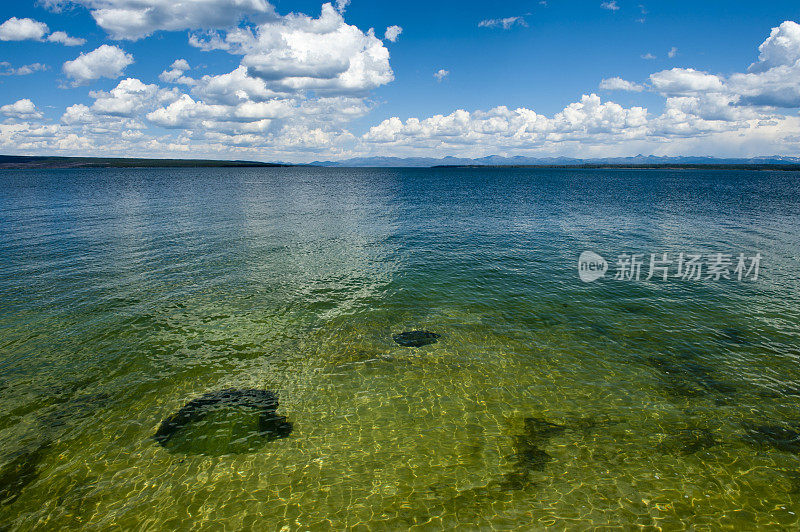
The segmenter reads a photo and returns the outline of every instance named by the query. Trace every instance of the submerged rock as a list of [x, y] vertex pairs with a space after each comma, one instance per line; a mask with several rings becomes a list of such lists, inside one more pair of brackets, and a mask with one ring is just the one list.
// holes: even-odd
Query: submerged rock
[[160, 444], [166, 447], [169, 441], [183, 429], [194, 423], [200, 422], [208, 415], [216, 411], [228, 410], [237, 411], [256, 411], [258, 415], [258, 435], [269, 441], [287, 437], [293, 431], [293, 425], [284, 417], [277, 414], [276, 410], [279, 405], [277, 395], [270, 391], [255, 389], [238, 390], [234, 389], [227, 389], [215, 392], [211, 392], [189, 402], [177, 412], [163, 421], [153, 437]]
[[778, 450], [795, 454], [800, 454], [800, 431], [780, 425], [762, 425], [760, 426], [751, 426], [746, 429], [745, 441], [760, 448], [773, 448]]
[[667, 440], [660, 448], [662, 452], [686, 456], [707, 450], [719, 443], [712, 431], [706, 428], [690, 428], [681, 430], [672, 438]]
[[660, 381], [665, 391], [674, 397], [696, 397], [708, 395], [712, 393], [725, 397], [729, 397], [737, 392], [736, 386], [720, 381], [713, 377], [713, 368], [690, 360], [683, 359], [678, 361], [656, 356], [645, 358], [646, 363], [661, 373]]
[[738, 328], [731, 327], [727, 328], [720, 329], [720, 334], [726, 342], [738, 345], [746, 345], [750, 343], [746, 337], [746, 333]]
[[407, 331], [402, 333], [393, 335], [393, 340], [402, 347], [421, 347], [432, 344], [437, 342], [440, 337], [438, 334], [427, 331]]
[[524, 419], [524, 432], [514, 438], [514, 467], [511, 472], [505, 474], [500, 485], [503, 490], [521, 490], [533, 485], [531, 478], [532, 472], [541, 472], [552, 458], [543, 448], [548, 443], [549, 439], [565, 432], [566, 427], [551, 423], [542, 419], [530, 417]]
[[566, 430], [565, 426], [554, 424], [542, 419], [529, 417], [524, 419], [525, 432], [523, 436], [530, 441], [542, 441], [558, 435], [562, 433]]
[[38, 478], [39, 474], [39, 465], [42, 461], [50, 444], [43, 444], [34, 450], [26, 452], [20, 454], [0, 469], [0, 505], [7, 505], [12, 503], [18, 499], [23, 489], [29, 484]]

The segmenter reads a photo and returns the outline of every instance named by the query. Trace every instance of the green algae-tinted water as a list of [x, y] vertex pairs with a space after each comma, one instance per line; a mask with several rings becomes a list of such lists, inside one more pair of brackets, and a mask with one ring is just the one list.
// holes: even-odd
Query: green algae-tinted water
[[[0, 172], [0, 529], [260, 530], [582, 528], [605, 525], [667, 529], [783, 529], [800, 527], [800, 174], [786, 172], [477, 169], [285, 169], [80, 170]], [[759, 280], [657, 281], [628, 282], [607, 278], [588, 285], [578, 280], [577, 256], [590, 249], [614, 264], [621, 253], [719, 253], [763, 255]], [[231, 388], [275, 390], [292, 431], [283, 438], [264, 435], [257, 410], [222, 404], [182, 427], [165, 446], [152, 438], [163, 421], [203, 394]], [[438, 333], [438, 341], [418, 349], [399, 346], [391, 337], [415, 329]]]

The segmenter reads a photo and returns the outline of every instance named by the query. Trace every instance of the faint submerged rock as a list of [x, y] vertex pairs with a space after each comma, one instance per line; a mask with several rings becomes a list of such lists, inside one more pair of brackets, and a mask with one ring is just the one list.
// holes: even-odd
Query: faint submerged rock
[[546, 446], [550, 438], [562, 434], [567, 428], [538, 418], [529, 417], [524, 419], [524, 432], [514, 438], [515, 465], [512, 471], [504, 475], [501, 487], [507, 490], [517, 490], [524, 489], [532, 484], [531, 473], [543, 471], [546, 465], [553, 458], [541, 447]]
[[565, 426], [554, 424], [538, 418], [529, 417], [524, 420], [525, 433], [522, 435], [529, 441], [540, 442], [561, 434], [566, 430]]
[[795, 494], [800, 493], [800, 473], [793, 471], [788, 471], [786, 472], [790, 485], [789, 494]]
[[437, 342], [440, 337], [440, 335], [427, 331], [407, 331], [399, 334], [393, 335], [393, 340], [398, 344], [404, 347], [421, 347], [432, 344]]
[[668, 444], [663, 447], [664, 450], [686, 456], [706, 450], [718, 444], [718, 442], [711, 431], [705, 428], [692, 428], [681, 430], [678, 434], [673, 442]]
[[775, 425], [763, 425], [759, 426], [751, 426], [746, 429], [746, 433], [744, 437], [745, 441], [760, 448], [773, 448], [782, 451], [796, 454], [800, 454], [800, 431], [785, 426]]
[[293, 425], [284, 417], [275, 413], [279, 404], [277, 395], [270, 391], [255, 389], [238, 390], [234, 389], [226, 389], [221, 391], [211, 392], [189, 402], [176, 413], [163, 421], [153, 437], [161, 445], [166, 447], [168, 442], [180, 431], [189, 425], [203, 420], [210, 413], [220, 410], [254, 410], [259, 413], [258, 424], [258, 433], [269, 441], [287, 437], [293, 431]]
[[733, 385], [719, 381], [712, 376], [713, 368], [688, 360], [674, 361], [666, 358], [653, 356], [646, 358], [647, 364], [659, 371], [662, 375], [661, 381], [664, 389], [671, 395], [679, 397], [695, 397], [707, 395], [711, 393], [727, 396], [734, 394], [737, 390]]
[[741, 345], [746, 345], [750, 343], [746, 337], [746, 333], [739, 329], [731, 327], [732, 328], [726, 328], [720, 329], [720, 334], [724, 340], [730, 343]]
[[5, 505], [11, 504], [19, 498], [23, 489], [38, 477], [38, 466], [42, 461], [49, 444], [43, 444], [34, 450], [20, 454], [0, 469], [0, 504]]

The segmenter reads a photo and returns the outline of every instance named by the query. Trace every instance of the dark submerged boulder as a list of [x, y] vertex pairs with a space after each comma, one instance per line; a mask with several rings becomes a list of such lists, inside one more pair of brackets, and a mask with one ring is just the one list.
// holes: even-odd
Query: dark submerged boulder
[[555, 424], [539, 418], [529, 417], [524, 419], [524, 432], [514, 437], [514, 466], [511, 472], [505, 474], [500, 485], [502, 490], [523, 490], [533, 485], [532, 473], [543, 471], [552, 458], [544, 449], [548, 444], [551, 438], [558, 436], [566, 431], [567, 427]]
[[796, 428], [779, 425], [761, 425], [757, 426], [747, 426], [744, 440], [752, 445], [763, 449], [768, 448], [772, 448], [781, 451], [796, 454], [800, 454], [800, 431]]
[[432, 344], [437, 342], [440, 337], [440, 335], [427, 331], [408, 331], [393, 335], [393, 340], [402, 347], [421, 347]]
[[24, 488], [39, 477], [39, 467], [45, 456], [49, 447], [49, 443], [45, 443], [33, 450], [21, 453], [0, 468], [0, 505], [7, 505], [11, 504], [19, 498]]
[[267, 441], [272, 441], [289, 436], [293, 429], [293, 424], [284, 417], [277, 414], [276, 410], [279, 405], [277, 395], [271, 391], [255, 389], [226, 389], [220, 391], [207, 393], [187, 403], [180, 410], [163, 421], [153, 437], [160, 444], [165, 447], [171, 439], [183, 429], [194, 423], [202, 421], [206, 416], [217, 411], [254, 411], [258, 413], [258, 435]]

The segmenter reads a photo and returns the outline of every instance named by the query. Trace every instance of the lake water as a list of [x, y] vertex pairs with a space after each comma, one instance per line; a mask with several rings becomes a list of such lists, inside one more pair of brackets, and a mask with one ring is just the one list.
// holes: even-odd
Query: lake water
[[[276, 168], [270, 169], [0, 171], [0, 529], [269, 530], [563, 528], [615, 525], [686, 529], [783, 529], [800, 527], [800, 173], [709, 170], [353, 169]], [[651, 252], [677, 260], [680, 254], [732, 254], [731, 279], [648, 278]], [[191, 401], [226, 389], [274, 391], [291, 433], [263, 432], [258, 408], [222, 400]], [[611, 263], [607, 277], [587, 284], [578, 277], [578, 256], [588, 249]], [[188, 405], [210, 405], [214, 407], [176, 425], [169, 441], [153, 439], [162, 422]], [[617, 258], [624, 253], [643, 254], [641, 279], [614, 280]], [[439, 341], [417, 349], [397, 345], [392, 335], [416, 329], [435, 332]], [[735, 274], [738, 256], [761, 254], [759, 279]]]

